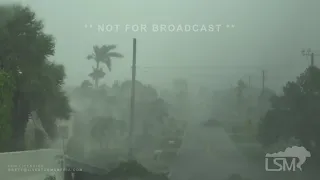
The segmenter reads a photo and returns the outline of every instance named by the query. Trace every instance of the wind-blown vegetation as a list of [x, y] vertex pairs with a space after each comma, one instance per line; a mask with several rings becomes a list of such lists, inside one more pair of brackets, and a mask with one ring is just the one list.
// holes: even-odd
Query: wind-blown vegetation
[[110, 71], [111, 71], [112, 65], [112, 58], [122, 58], [123, 56], [122, 54], [112, 51], [116, 49], [116, 45], [104, 45], [100, 47], [96, 45], [94, 46], [93, 47], [93, 53], [88, 55], [87, 58], [89, 60], [94, 60], [96, 64], [96, 67], [93, 67], [93, 72], [89, 74], [89, 78], [90, 76], [94, 81], [95, 87], [98, 88], [99, 84], [98, 84], [100, 79], [102, 79], [106, 74], [103, 70], [103, 68], [99, 65], [104, 64], [105, 64], [109, 70]]
[[[134, 141], [136, 154], [140, 153], [141, 149], [159, 143], [162, 139], [168, 145], [168, 139], [176, 139], [181, 143], [184, 136], [184, 129], [178, 127], [179, 121], [194, 120], [191, 106], [196, 102], [191, 99], [187, 81], [182, 79], [173, 82], [174, 88], [168, 93], [169, 97], [161, 96], [156, 88], [151, 85], [139, 81], [133, 82], [129, 80], [121, 82], [115, 82], [111, 87], [100, 82], [106, 75], [103, 66], [107, 67], [111, 74], [113, 60], [123, 58], [122, 54], [116, 51], [117, 45], [93, 45], [93, 52], [86, 57], [95, 63], [92, 72], [88, 75], [91, 79], [85, 80], [68, 95], [63, 89], [66, 74], [64, 66], [50, 60], [55, 54], [55, 38], [51, 35], [44, 32], [44, 25], [30, 8], [17, 5], [0, 6], [0, 151], [16, 151], [28, 149], [38, 149], [47, 147], [44, 142], [45, 138], [55, 139], [58, 135], [57, 128], [58, 120], [74, 120], [74, 131], [67, 145], [67, 154], [71, 157], [89, 162], [100, 161], [96, 164], [108, 166], [107, 161], [114, 157], [119, 165], [110, 171], [104, 178], [110, 179], [117, 178], [127, 179], [131, 177], [168, 179], [164, 173], [153, 173], [135, 160], [126, 161], [120, 163], [116, 156], [107, 154], [112, 152], [127, 154], [122, 150], [128, 148], [127, 139], [130, 122], [130, 103], [132, 83], [136, 84], [135, 121], [135, 133]], [[230, 135], [246, 134], [246, 139], [262, 145], [262, 149], [266, 151], [279, 144], [279, 150], [293, 142], [303, 146], [311, 152], [313, 160], [318, 168], [320, 160], [320, 68], [311, 66], [298, 76], [296, 81], [287, 83], [283, 88], [283, 94], [279, 95], [267, 88], [261, 89], [249, 86], [243, 80], [239, 80], [236, 87], [222, 92], [223, 97], [211, 99], [211, 95], [204, 98], [211, 117], [206, 125], [210, 131], [210, 127], [232, 129]], [[26, 128], [28, 123], [36, 121], [30, 121], [30, 115], [34, 112], [38, 115], [42, 128]], [[33, 147], [25, 147], [25, 131], [33, 131], [35, 142], [31, 143]], [[241, 175], [233, 174], [229, 179], [241, 179]], [[97, 146], [88, 150], [86, 148], [88, 142]], [[85, 157], [86, 150], [91, 156]]]
[[3, 82], [10, 81], [15, 82], [15, 88], [12, 95], [12, 106], [11, 111], [12, 116], [9, 123], [12, 129], [12, 133], [11, 140], [9, 144], [11, 150], [24, 150], [23, 138], [25, 129], [29, 116], [32, 111], [36, 111], [40, 117], [42, 123], [50, 138], [56, 137], [56, 119], [68, 119], [71, 111], [67, 97], [62, 89], [64, 83], [65, 75], [64, 67], [48, 60], [49, 57], [54, 55], [55, 49], [55, 42], [53, 36], [43, 32], [43, 22], [37, 19], [35, 13], [31, 11], [28, 7], [24, 7], [17, 5], [0, 6], [0, 13], [6, 16], [0, 16], [1, 27], [0, 36], [1, 41], [0, 48], [1, 71], [11, 75], [11, 79], [8, 79]]
[[14, 82], [10, 74], [6, 73], [2, 70], [0, 70], [0, 150], [4, 150], [3, 149], [2, 143], [6, 142], [11, 138], [12, 130], [11, 125], [12, 115], [13, 101], [12, 103], [13, 93], [15, 86]]
[[271, 100], [272, 107], [262, 119], [259, 129], [259, 140], [265, 146], [269, 146], [280, 141], [288, 141], [292, 138], [299, 140], [301, 145], [308, 149], [313, 156], [312, 160], [317, 160], [319, 163], [320, 147], [320, 136], [319, 132], [320, 123], [319, 119], [320, 107], [320, 93], [319, 95], [320, 87], [320, 69], [316, 67], [311, 66], [298, 76], [296, 81], [287, 83], [283, 88], [283, 95], [274, 96]]

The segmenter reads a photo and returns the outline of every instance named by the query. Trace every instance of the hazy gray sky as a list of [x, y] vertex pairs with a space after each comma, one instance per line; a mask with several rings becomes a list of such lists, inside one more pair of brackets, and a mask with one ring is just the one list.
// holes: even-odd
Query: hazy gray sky
[[[267, 86], [278, 90], [284, 83], [300, 73], [310, 63], [300, 53], [302, 48], [311, 48], [320, 51], [320, 31], [319, 10], [320, 0], [244, 0], [175, 0], [163, 0], [159, 1], [145, 0], [119, 0], [115, 1], [97, 0], [25, 0], [37, 13], [38, 17], [44, 20], [47, 32], [52, 33], [57, 40], [55, 61], [65, 65], [68, 77], [67, 84], [79, 85], [83, 79], [87, 79], [94, 63], [85, 59], [88, 54], [92, 52], [92, 46], [96, 44], [118, 44], [117, 52], [124, 53], [125, 59], [114, 59], [112, 72], [107, 73], [104, 82], [111, 83], [116, 79], [129, 79], [131, 74], [130, 69], [132, 58], [132, 38], [136, 37], [138, 43], [137, 62], [138, 70], [136, 79], [159, 86], [166, 86], [170, 85], [172, 78], [181, 77], [187, 78], [192, 86], [200, 85], [220, 87], [228, 87], [241, 77], [248, 79], [247, 75], [252, 75], [252, 83], [257, 86], [261, 84], [260, 79], [261, 69], [267, 69]], [[149, 25], [156, 24], [197, 24], [201, 25], [222, 24], [220, 32], [210, 32], [160, 33], [152, 32], [150, 27], [146, 33], [123, 32], [125, 24], [145, 24]], [[119, 24], [121, 32], [98, 32], [97, 24]], [[227, 24], [234, 24], [235, 28], [223, 28]], [[84, 24], [92, 24], [93, 28], [85, 28]], [[316, 61], [320, 61], [320, 57], [316, 57]]]

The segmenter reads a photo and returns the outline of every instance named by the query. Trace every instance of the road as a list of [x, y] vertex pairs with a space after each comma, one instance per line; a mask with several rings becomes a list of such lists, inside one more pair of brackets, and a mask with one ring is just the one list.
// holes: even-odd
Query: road
[[184, 141], [181, 147], [180, 155], [177, 160], [171, 167], [171, 179], [176, 180], [223, 180], [233, 173], [238, 173], [248, 178], [261, 180], [262, 173], [254, 165], [249, 163], [243, 154], [240, 153], [235, 146], [222, 127], [207, 128], [198, 124], [196, 125], [190, 125], [187, 129]]
[[[287, 178], [280, 178], [280, 174], [276, 174], [273, 178], [267, 177], [267, 173], [262, 169], [249, 162], [244, 155], [240, 152], [222, 127], [207, 128], [197, 124], [194, 125], [190, 124], [187, 128], [178, 159], [174, 162], [170, 168], [172, 180], [224, 180], [233, 173], [239, 173], [244, 177], [253, 180], [270, 180], [268, 179], [283, 180]], [[48, 172], [42, 172], [38, 173], [34, 172], [26, 173], [13, 173], [8, 171], [8, 164], [15, 165], [24, 164], [34, 162], [31, 164], [41, 164], [45, 167], [59, 167], [54, 158], [58, 152], [51, 150], [38, 150], [40, 151], [35, 151], [16, 153], [5, 153], [0, 156], [1, 163], [0, 164], [0, 179], [25, 180], [43, 180], [47, 173]], [[293, 180], [308, 179], [312, 178], [302, 178], [301, 174], [295, 174], [291, 172], [289, 179]]]

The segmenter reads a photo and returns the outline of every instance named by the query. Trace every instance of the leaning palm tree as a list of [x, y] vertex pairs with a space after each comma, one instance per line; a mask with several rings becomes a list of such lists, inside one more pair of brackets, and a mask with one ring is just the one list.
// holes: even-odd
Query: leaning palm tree
[[[93, 60], [96, 62], [96, 66], [95, 68], [96, 70], [100, 70], [100, 64], [102, 63], [106, 65], [108, 67], [109, 71], [111, 71], [112, 63], [112, 58], [123, 58], [123, 55], [117, 52], [113, 52], [113, 50], [115, 50], [117, 46], [115, 45], [103, 45], [100, 47], [96, 45], [94, 46], [93, 47], [93, 53], [88, 55], [87, 58], [89, 60]], [[103, 77], [101, 76], [96, 76], [94, 80], [95, 82], [95, 87], [98, 87], [98, 81]]]

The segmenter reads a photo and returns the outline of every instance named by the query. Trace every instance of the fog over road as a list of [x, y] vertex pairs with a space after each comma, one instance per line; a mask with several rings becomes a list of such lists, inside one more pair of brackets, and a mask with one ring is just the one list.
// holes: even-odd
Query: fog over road
[[[222, 127], [208, 128], [204, 127], [199, 124], [190, 124], [187, 129], [183, 143], [181, 147], [180, 155], [170, 168], [172, 173], [171, 180], [223, 180], [232, 173], [239, 173], [246, 177], [254, 179], [263, 180], [258, 176], [262, 174], [251, 164], [249, 164], [247, 160], [237, 149]], [[14, 177], [16, 180], [23, 179], [42, 180], [47, 173], [43, 172], [44, 173], [19, 173]], [[54, 163], [54, 153], [50, 151], [44, 152], [40, 154], [46, 154], [46, 163], [52, 167]], [[40, 153], [31, 153], [28, 159], [32, 156], [38, 160]], [[48, 158], [52, 158], [49, 164]], [[12, 179], [14, 175], [10, 173]]]
[[198, 124], [193, 124], [188, 127], [184, 141], [181, 149], [181, 153], [176, 162], [171, 168], [172, 178], [174, 180], [195, 180], [199, 179], [204, 180], [214, 180], [212, 179], [222, 180], [233, 173], [238, 173], [247, 178], [257, 179], [262, 180], [262, 171], [248, 162], [245, 156], [239, 151], [237, 149], [235, 145], [222, 127], [217, 127], [211, 128], [202, 126]]
[[[222, 127], [205, 127], [199, 124], [190, 124], [187, 128], [183, 143], [181, 147], [180, 154], [170, 168], [171, 174], [170, 180], [224, 180], [233, 173], [239, 173], [244, 177], [253, 180], [268, 180], [272, 179], [277, 180], [283, 180], [288, 179], [292, 180], [311, 179], [307, 177], [315, 177], [308, 173], [309, 176], [305, 176], [301, 173], [288, 172], [286, 176], [282, 176], [282, 173], [278, 172], [272, 174], [265, 172], [264, 168], [256, 166], [245, 157], [238, 149]], [[17, 153], [2, 153], [0, 157], [1, 161], [0, 168], [1, 179], [24, 180], [43, 180], [48, 173], [49, 172], [8, 172], [8, 165], [31, 164], [41, 164], [45, 167], [50, 168], [58, 168], [60, 167], [54, 158], [56, 155], [62, 153], [58, 150], [48, 149], [46, 150], [40, 150]], [[57, 180], [60, 180], [59, 173], [57, 173]]]

